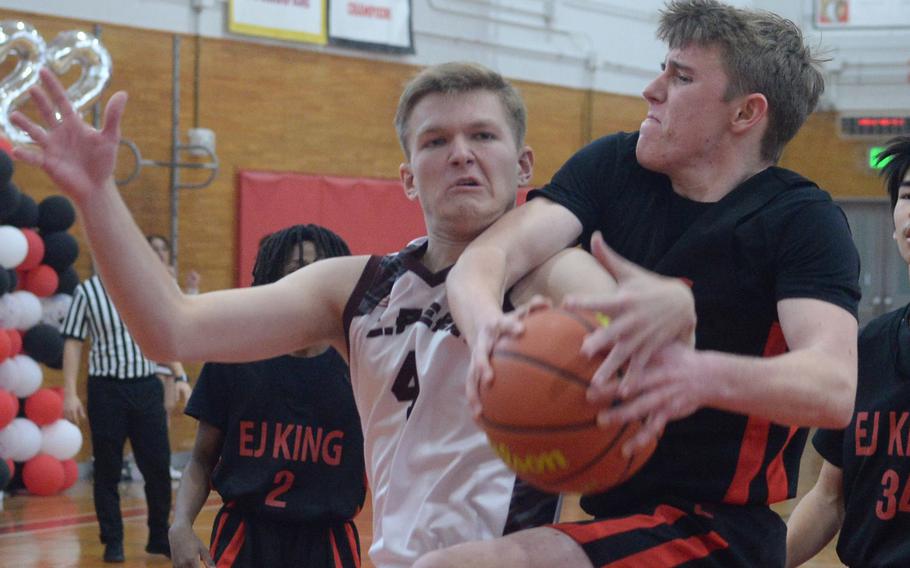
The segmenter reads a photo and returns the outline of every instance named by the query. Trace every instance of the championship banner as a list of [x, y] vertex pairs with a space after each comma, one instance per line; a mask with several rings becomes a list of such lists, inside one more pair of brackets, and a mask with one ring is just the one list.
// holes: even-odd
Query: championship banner
[[326, 19], [326, 0], [230, 0], [229, 19], [229, 31], [247, 35], [318, 44], [323, 45], [327, 43]]
[[333, 45], [354, 47], [377, 51], [404, 53], [414, 53], [411, 16], [411, 0], [329, 0], [329, 37]]

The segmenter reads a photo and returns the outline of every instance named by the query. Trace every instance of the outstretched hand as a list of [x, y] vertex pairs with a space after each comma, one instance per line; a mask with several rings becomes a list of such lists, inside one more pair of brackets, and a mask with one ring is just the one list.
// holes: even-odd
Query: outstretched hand
[[17, 147], [12, 151], [15, 158], [44, 170], [57, 186], [76, 201], [81, 201], [112, 178], [120, 136], [120, 124], [127, 99], [126, 93], [121, 91], [114, 94], [108, 102], [104, 114], [104, 126], [100, 131], [87, 124], [73, 108], [62, 85], [50, 70], [43, 68], [40, 72], [40, 86], [33, 87], [29, 92], [41, 116], [43, 125], [38, 124], [20, 112], [15, 112], [10, 118], [11, 122], [29, 135], [38, 147]]
[[514, 311], [502, 315], [496, 320], [480, 326], [477, 335], [471, 354], [471, 365], [466, 388], [468, 402], [475, 416], [479, 416], [481, 412], [479, 393], [482, 388], [489, 388], [494, 378], [493, 369], [490, 360], [494, 347], [499, 338], [505, 336], [518, 337], [524, 332], [523, 319], [532, 312], [550, 306], [549, 300], [537, 294], [526, 303], [518, 307]]
[[[658, 350], [676, 341], [691, 343], [696, 321], [693, 296], [688, 286], [678, 279], [665, 277], [651, 272], [623, 258], [607, 246], [599, 232], [594, 234], [591, 244], [592, 253], [617, 282], [617, 290], [607, 296], [585, 297], [568, 297], [564, 303], [567, 309], [594, 310], [611, 318], [609, 325], [601, 327], [587, 336], [582, 346], [582, 352], [591, 357], [601, 353], [608, 353], [592, 380], [589, 397], [592, 402], [610, 400], [618, 394], [622, 396], [629, 394], [631, 384], [635, 382], [651, 359]], [[611, 380], [615, 376], [622, 376], [622, 381]]]

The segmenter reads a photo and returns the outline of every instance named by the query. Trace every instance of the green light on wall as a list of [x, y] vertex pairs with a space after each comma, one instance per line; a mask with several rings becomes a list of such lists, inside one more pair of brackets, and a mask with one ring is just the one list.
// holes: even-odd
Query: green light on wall
[[874, 146], [869, 149], [868, 157], [870, 169], [883, 169], [892, 158], [890, 157], [880, 162], [878, 160], [879, 155], [884, 151], [885, 147], [883, 146]]

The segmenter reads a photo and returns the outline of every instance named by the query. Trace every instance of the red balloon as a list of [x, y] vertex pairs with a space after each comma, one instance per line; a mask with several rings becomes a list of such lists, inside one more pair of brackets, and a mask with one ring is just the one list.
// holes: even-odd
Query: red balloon
[[15, 463], [11, 458], [7, 458], [5, 461], [10, 471], [10, 475], [11, 477], [15, 475]]
[[45, 253], [45, 247], [43, 239], [33, 229], [20, 229], [26, 238], [28, 245], [27, 253], [25, 259], [18, 265], [17, 270], [28, 271], [38, 266], [43, 258]]
[[11, 157], [12, 157], [12, 152], [13, 146], [11, 142], [8, 138], [0, 136], [0, 149]]
[[65, 478], [64, 467], [61, 461], [47, 454], [40, 454], [25, 463], [22, 474], [22, 478], [26, 488], [32, 494], [43, 496], [54, 495], [62, 489]]
[[63, 417], [63, 405], [62, 398], [55, 392], [48, 388], [41, 388], [25, 400], [25, 416], [39, 426], [44, 426], [52, 423]]
[[11, 350], [12, 346], [9, 336], [4, 329], [0, 329], [0, 363], [6, 360], [10, 355]]
[[17, 416], [19, 408], [19, 400], [13, 394], [6, 390], [0, 388], [0, 429], [4, 428]]
[[12, 357], [17, 355], [21, 353], [22, 349], [22, 335], [18, 330], [14, 329], [7, 329], [6, 331], [10, 341], [11, 346], [9, 356]]
[[65, 490], [71, 487], [77, 481], [79, 473], [77, 462], [73, 459], [62, 461], [64, 472], [64, 481], [61, 490]]
[[59, 277], [55, 270], [47, 265], [40, 265], [35, 268], [27, 272], [24, 279], [24, 289], [39, 297], [48, 297], [54, 294], [59, 284]]

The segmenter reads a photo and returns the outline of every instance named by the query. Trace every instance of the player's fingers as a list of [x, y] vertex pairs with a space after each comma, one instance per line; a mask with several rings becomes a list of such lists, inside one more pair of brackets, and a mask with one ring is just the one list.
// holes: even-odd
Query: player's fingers
[[620, 424], [644, 418], [650, 414], [657, 411], [665, 402], [665, 397], [663, 392], [648, 392], [624, 401], [610, 408], [605, 409], [598, 413], [598, 424], [602, 426], [607, 426], [613, 424]]
[[668, 415], [664, 412], [657, 411], [648, 415], [638, 432], [623, 446], [623, 454], [627, 457], [640, 450], [645, 448], [661, 436], [668, 420]]
[[56, 125], [58, 122], [58, 117], [52, 101], [45, 89], [36, 86], [29, 89], [29, 95], [35, 106], [45, 125], [49, 127]]
[[624, 381], [625, 373], [623, 369], [631, 353], [627, 345], [621, 343], [614, 346], [607, 356], [597, 369], [592, 377], [591, 384], [596, 388], [600, 388], [618, 379]]
[[57, 110], [63, 119], [65, 119], [75, 114], [72, 106], [61, 83], [49, 68], [43, 67], [40, 71], [41, 83]]
[[586, 392], [586, 398], [588, 402], [595, 405], [606, 404], [610, 404], [618, 398], [618, 390], [619, 380], [612, 380], [603, 384], [589, 386]]
[[627, 318], [611, 319], [598, 311], [597, 318], [606, 322], [587, 334], [582, 344], [581, 351], [587, 357], [592, 358], [611, 349], [623, 338], [623, 340], [630, 331], [630, 322]]
[[552, 307], [552, 301], [550, 298], [537, 294], [535, 294], [527, 303], [525, 312], [529, 314], [543, 309]]
[[112, 96], [105, 107], [104, 124], [102, 131], [103, 136], [114, 141], [118, 141], [120, 137], [120, 124], [128, 98], [127, 93], [123, 91], [119, 91]]
[[626, 260], [608, 246], [603, 239], [602, 235], [599, 231], [592, 234], [591, 245], [591, 253], [617, 281], [630, 277], [640, 270], [637, 266]]
[[17, 160], [36, 167], [42, 167], [44, 163], [44, 154], [40, 150], [33, 148], [27, 148], [18, 146], [13, 149], [13, 157]]
[[45, 129], [32, 121], [22, 113], [17, 111], [10, 116], [10, 122], [15, 126], [19, 128], [29, 135], [35, 143], [41, 146], [45, 146], [47, 139], [47, 134]]

